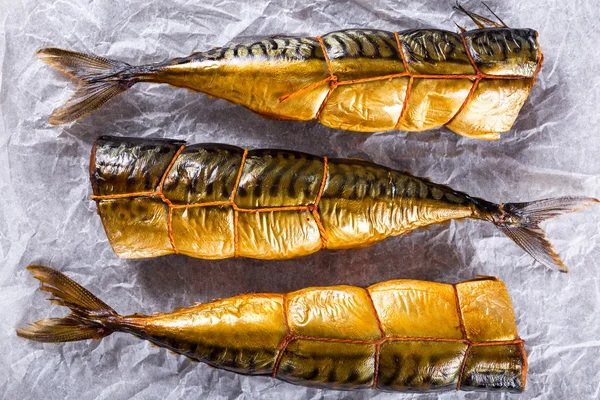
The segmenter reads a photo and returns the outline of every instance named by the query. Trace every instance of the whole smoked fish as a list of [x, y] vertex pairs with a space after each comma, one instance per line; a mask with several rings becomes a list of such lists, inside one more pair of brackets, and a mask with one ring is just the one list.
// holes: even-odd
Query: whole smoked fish
[[197, 305], [163, 314], [122, 316], [81, 286], [61, 273], [48, 267], [30, 266], [33, 275], [43, 283], [41, 289], [52, 294], [51, 302], [71, 308], [71, 314], [63, 318], [43, 319], [17, 331], [18, 336], [42, 342], [63, 342], [102, 338], [114, 332], [127, 332], [196, 361], [238, 373], [252, 375], [268, 375], [291, 383], [333, 389], [361, 389], [372, 388], [391, 391], [466, 390], [502, 390], [519, 392], [524, 389], [527, 371], [527, 359], [522, 340], [518, 337], [512, 304], [504, 284], [494, 278], [479, 279], [454, 285], [411, 280], [394, 280], [373, 285], [366, 289], [349, 286], [314, 287], [285, 294], [247, 294]]
[[216, 259], [240, 256], [263, 259], [283, 259], [307, 255], [322, 249], [343, 249], [361, 247], [429, 225], [455, 219], [472, 218], [491, 222], [543, 265], [567, 271], [538, 224], [543, 220], [599, 202], [593, 198], [572, 196], [521, 203], [495, 204], [412, 175], [357, 159], [330, 159], [287, 150], [246, 150], [228, 145], [202, 144], [186, 146], [182, 141], [124, 138], [104, 136], [97, 140], [92, 151], [90, 169], [94, 199], [111, 245], [120, 258], [138, 258], [180, 253], [199, 258]]
[[367, 29], [352, 29], [334, 32], [318, 37], [276, 37], [252, 43], [237, 44], [149, 65], [135, 66], [101, 57], [54, 48], [41, 49], [37, 54], [42, 60], [80, 82], [79, 88], [65, 106], [55, 111], [49, 120], [53, 124], [69, 123], [91, 112], [138, 82], [164, 83], [197, 91], [241, 105], [266, 118], [304, 121], [315, 120], [331, 128], [367, 132], [395, 130], [420, 131], [445, 125], [457, 134], [484, 139], [498, 139], [500, 134], [510, 129], [527, 97], [541, 67], [543, 56], [537, 41], [537, 32], [530, 29], [514, 29], [467, 11], [459, 6], [459, 10], [470, 16], [480, 29], [457, 33], [434, 29], [419, 29], [396, 32]]

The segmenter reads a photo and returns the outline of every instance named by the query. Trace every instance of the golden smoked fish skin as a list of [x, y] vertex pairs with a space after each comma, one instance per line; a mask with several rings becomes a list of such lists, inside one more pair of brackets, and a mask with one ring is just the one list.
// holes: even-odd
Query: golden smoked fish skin
[[92, 151], [90, 170], [94, 199], [110, 242], [117, 255], [124, 258], [142, 258], [177, 253], [205, 259], [219, 259], [238, 256], [262, 259], [285, 259], [308, 255], [324, 248], [334, 250], [361, 247], [429, 225], [455, 219], [474, 218], [492, 222], [544, 265], [566, 270], [537, 224], [544, 219], [581, 208], [598, 200], [584, 197], [568, 197], [525, 203], [495, 204], [409, 174], [361, 160], [349, 159], [330, 159], [287, 150], [247, 150], [227, 145], [210, 144], [186, 145], [181, 141], [140, 139], [103, 136], [97, 140]]
[[187, 357], [223, 369], [249, 375], [267, 375], [295, 384], [342, 390], [370, 388], [389, 391], [496, 390], [520, 392], [524, 389], [527, 371], [527, 358], [523, 342], [518, 336], [512, 305], [505, 285], [495, 278], [482, 278], [453, 285], [413, 280], [396, 280], [375, 284], [365, 289], [351, 286], [313, 287], [285, 294], [247, 294], [197, 305], [162, 314], [121, 316], [82, 287], [56, 270], [38, 266], [29, 266], [34, 276], [43, 283], [42, 289], [51, 292], [58, 303], [73, 308], [73, 313], [67, 317], [42, 320], [16, 332], [22, 337], [43, 342], [57, 342], [101, 338], [115, 332], [126, 332]]
[[69, 123], [86, 114], [138, 82], [164, 83], [197, 91], [244, 106], [262, 116], [273, 119], [307, 121], [315, 119], [326, 126], [338, 129], [366, 132], [397, 130], [418, 131], [444, 126], [461, 135], [484, 139], [496, 139], [511, 128], [534, 83], [543, 59], [535, 31], [530, 29], [512, 29], [461, 9], [470, 16], [480, 29], [457, 33], [434, 29], [421, 29], [393, 32], [370, 29], [349, 29], [315, 37], [276, 37], [250, 43], [237, 44], [145, 66], [134, 66], [92, 55], [87, 55], [54, 48], [42, 49], [37, 53], [43, 60], [85, 84], [64, 107], [55, 111], [50, 120], [53, 124]]

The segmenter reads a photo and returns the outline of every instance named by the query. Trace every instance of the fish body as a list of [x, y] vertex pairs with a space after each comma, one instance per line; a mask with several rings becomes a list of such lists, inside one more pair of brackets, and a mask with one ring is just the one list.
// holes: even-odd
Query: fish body
[[537, 224], [541, 220], [583, 207], [598, 200], [590, 198], [569, 197], [526, 203], [495, 204], [419, 177], [362, 160], [332, 159], [286, 150], [247, 150], [227, 145], [210, 144], [186, 145], [182, 141], [123, 138], [105, 136], [98, 139], [92, 151], [90, 170], [93, 194], [109, 240], [118, 256], [125, 258], [151, 257], [174, 253], [209, 259], [244, 257], [264, 259], [286, 259], [310, 254], [324, 248], [334, 250], [361, 247], [426, 226], [451, 220], [470, 218], [492, 222], [544, 265], [565, 268]]
[[164, 83], [197, 91], [244, 106], [260, 115], [274, 119], [307, 121], [316, 119], [324, 125], [338, 129], [366, 132], [395, 130], [418, 131], [444, 126], [459, 134], [484, 139], [497, 139], [501, 133], [510, 129], [526, 99], [540, 69], [543, 57], [537, 41], [537, 33], [530, 29], [512, 29], [488, 20], [480, 29], [458, 33], [435, 29], [421, 29], [393, 32], [370, 29], [349, 29], [315, 37], [276, 37], [254, 42], [218, 48], [155, 64], [134, 66], [92, 55], [87, 55], [54, 48], [42, 49], [38, 54], [47, 63], [84, 82], [83, 86], [65, 106], [54, 113], [50, 122], [56, 124], [70, 122], [86, 114], [138, 82]]
[[306, 121], [315, 119], [331, 128], [367, 132], [395, 130], [420, 131], [445, 125], [459, 134], [487, 139], [497, 138], [500, 133], [510, 129], [533, 84], [541, 59], [535, 31], [527, 29], [488, 28], [459, 35], [448, 31], [428, 29], [393, 32], [373, 30], [349, 30], [334, 32], [318, 38], [277, 38], [216, 49], [206, 53], [199, 53], [155, 67], [156, 74], [150, 80], [196, 90], [240, 104], [260, 114], [274, 118]]
[[379, 283], [365, 289], [351, 286], [313, 287], [285, 294], [247, 294], [159, 314], [121, 316], [86, 290], [59, 272], [46, 267], [28, 267], [43, 284], [42, 289], [51, 292], [58, 303], [72, 308], [73, 312], [69, 317], [43, 320], [16, 331], [20, 336], [38, 341], [55, 342], [101, 338], [113, 332], [126, 332], [182, 355], [218, 368], [249, 375], [268, 375], [291, 383], [333, 389], [377, 389], [391, 391], [470, 390], [501, 390], [519, 392], [524, 389], [527, 370], [527, 357], [517, 331], [512, 304], [504, 284], [494, 278], [483, 278], [454, 285], [411, 280], [397, 280]]

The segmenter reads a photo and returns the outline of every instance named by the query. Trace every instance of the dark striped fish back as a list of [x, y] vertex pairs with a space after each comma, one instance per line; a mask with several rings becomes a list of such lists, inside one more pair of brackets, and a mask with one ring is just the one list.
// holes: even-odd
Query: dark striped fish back
[[[468, 54], [482, 73], [498, 75], [521, 75], [525, 77], [533, 77], [539, 63], [540, 54], [536, 39], [538, 33], [531, 29], [485, 28], [465, 32], [463, 35], [445, 30], [431, 29], [417, 29], [394, 32], [369, 29], [351, 29], [336, 31], [323, 35], [321, 39], [332, 67], [332, 72], [341, 80], [374, 77], [369, 73], [370, 65], [336, 65], [353, 60], [380, 60], [386, 63], [383, 71], [378, 64], [379, 74], [397, 74], [405, 72], [404, 61], [412, 74], [435, 75], [472, 75], [477, 73]], [[322, 45], [316, 37], [273, 37], [264, 40], [216, 48], [203, 52], [194, 53], [187, 57], [173, 59], [167, 63], [171, 65], [195, 61], [211, 61], [245, 60], [304, 61], [316, 59], [325, 61]], [[352, 69], [363, 69], [360, 74]]]
[[215, 48], [204, 52], [194, 53], [181, 61], [186, 62], [192, 59], [200, 61], [207, 60], [223, 61], [236, 59], [256, 60], [274, 60], [303, 61], [311, 59], [324, 59], [322, 48], [319, 42], [316, 38], [304, 37], [300, 38], [288, 37], [272, 37], [264, 40]]
[[189, 204], [211, 202], [225, 202], [230, 200], [235, 186], [238, 173], [242, 161], [244, 150], [238, 147], [219, 144], [188, 145], [177, 157], [164, 182], [163, 193], [173, 204]]
[[429, 29], [418, 29], [407, 31], [399, 32], [399, 38], [406, 61], [410, 72], [416, 74], [430, 74], [434, 73], [443, 74], [475, 74], [475, 69], [471, 63], [460, 34], [443, 30]]
[[242, 208], [279, 207], [294, 206], [306, 206], [315, 203], [324, 176], [324, 162], [323, 158], [299, 152], [280, 150], [249, 150], [244, 166], [235, 200], [236, 205]]
[[[249, 151], [246, 156], [237, 187], [234, 201], [237, 206], [244, 208], [284, 207], [289, 206], [306, 206], [315, 203], [322, 182], [324, 171], [323, 158], [292, 151], [266, 149]], [[212, 202], [226, 202], [230, 200], [240, 171], [244, 150], [234, 146], [205, 144], [186, 147], [174, 163], [165, 180], [164, 187], [164, 195], [175, 204], [190, 204]]]
[[322, 39], [328, 54], [330, 60], [341, 58], [380, 58], [389, 59], [389, 58], [401, 60], [396, 39], [393, 32], [377, 30], [349, 29], [330, 33], [323, 36]]
[[90, 176], [95, 195], [116, 195], [141, 192], [152, 192], [158, 189], [162, 175], [178, 150], [185, 142], [173, 140], [138, 138], [125, 138], [101, 136], [94, 144], [90, 166]]
[[538, 33], [534, 30], [530, 29], [489, 28], [470, 31], [464, 34], [465, 42], [474, 61], [481, 72], [491, 74], [500, 75], [507, 74], [529, 76], [534, 76], [539, 64], [541, 55], [537, 40]]
[[162, 194], [175, 205], [220, 202], [230, 202], [235, 191], [235, 204], [241, 208], [290, 207], [315, 204], [324, 178], [324, 158], [294, 151], [264, 149], [248, 151], [244, 160], [244, 149], [222, 144], [201, 144], [187, 146], [178, 154], [183, 142], [159, 140], [155, 141], [114, 138], [98, 140], [92, 172], [96, 195], [112, 195], [130, 193], [159, 192], [162, 181]]
[[424, 178], [416, 177], [407, 172], [396, 171], [364, 160], [332, 159], [328, 161], [329, 169], [328, 179], [323, 194], [322, 199], [341, 200], [349, 200], [362, 201], [367, 200], [388, 201], [403, 198], [438, 200], [454, 204], [465, 204], [473, 200], [468, 195], [454, 190], [448, 186], [436, 184]]
[[324, 178], [326, 180], [322, 196], [322, 200], [385, 201], [406, 198], [438, 200], [454, 204], [464, 204], [474, 200], [465, 194], [407, 173], [393, 170], [364, 160], [350, 159], [329, 159], [326, 178], [324, 161], [322, 157], [294, 151], [265, 149], [248, 151], [245, 160], [243, 148], [220, 144], [201, 144], [187, 146], [173, 159], [184, 142], [162, 140], [152, 141], [123, 138], [101, 138], [96, 142], [95, 160], [91, 172], [95, 195], [114, 195], [142, 192], [158, 192], [163, 181], [162, 194], [175, 205], [218, 202], [229, 203], [235, 191], [234, 202], [238, 207], [248, 209], [260, 208], [309, 206], [316, 203]]

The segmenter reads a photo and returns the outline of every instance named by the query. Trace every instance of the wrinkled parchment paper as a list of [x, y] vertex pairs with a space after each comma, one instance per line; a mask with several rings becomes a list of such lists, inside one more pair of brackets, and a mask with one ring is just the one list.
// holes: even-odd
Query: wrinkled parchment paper
[[[131, 261], [116, 259], [107, 240], [93, 202], [87, 173], [91, 143], [101, 134], [175, 138], [190, 141], [227, 143], [254, 148], [285, 148], [334, 157], [359, 157], [424, 176], [494, 202], [524, 201], [563, 195], [600, 196], [600, 152], [599, 125], [600, 83], [598, 42], [600, 13], [593, 1], [490, 1], [490, 5], [510, 26], [536, 28], [546, 58], [540, 76], [512, 131], [494, 143], [460, 137], [443, 128], [422, 133], [393, 132], [378, 134], [340, 132], [312, 123], [265, 121], [242, 107], [166, 85], [139, 84], [102, 109], [70, 126], [54, 127], [46, 123], [51, 112], [70, 97], [76, 85], [34, 57], [39, 47], [54, 46], [103, 55], [135, 64], [158, 61], [225, 44], [273, 34], [315, 35], [352, 27], [394, 30], [428, 27], [455, 30], [454, 22], [473, 28], [466, 17], [451, 11], [452, 2], [413, 0], [358, 0], [353, 2], [264, 0], [251, 2], [171, 0], [167, 2], [56, 0], [3, 1], [0, 13], [0, 254], [0, 391], [5, 399], [131, 399], [223, 398], [310, 399], [366, 398], [388, 399], [499, 398], [497, 393], [456, 393], [411, 395], [366, 391], [350, 393], [304, 388], [264, 377], [245, 377], [194, 363], [125, 334], [115, 334], [102, 340], [62, 344], [39, 344], [15, 337], [15, 328], [42, 318], [64, 315], [65, 310], [46, 301], [26, 266], [34, 262], [58, 268], [90, 289], [121, 313], [171, 311], [174, 307], [253, 291], [285, 292], [316, 285], [349, 284], [363, 286], [388, 279], [409, 278], [452, 283], [479, 275], [496, 275], [507, 283], [513, 301], [520, 335], [525, 340], [531, 366], [525, 393], [504, 398], [598, 398], [600, 391], [600, 206], [549, 221], [543, 225], [571, 272], [565, 275], [539, 265], [489, 223], [469, 221], [431, 227], [366, 248], [339, 252], [324, 251], [302, 259], [270, 262], [243, 259], [206, 261], [177, 256]], [[465, 1], [465, 7], [485, 14], [484, 8], [478, 1]]]

